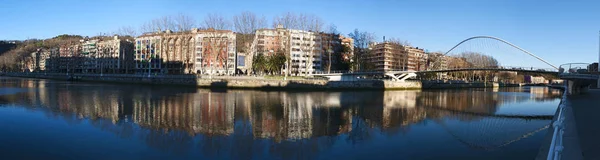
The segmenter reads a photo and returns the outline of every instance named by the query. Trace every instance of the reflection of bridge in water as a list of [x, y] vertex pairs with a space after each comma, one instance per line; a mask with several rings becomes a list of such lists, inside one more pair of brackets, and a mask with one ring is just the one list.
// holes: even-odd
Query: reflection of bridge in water
[[[473, 146], [501, 146], [512, 139], [501, 142], [488, 142], [485, 138], [489, 127], [509, 127], [497, 130], [500, 134], [518, 127], [520, 134], [510, 137], [522, 137], [531, 131], [549, 124], [548, 117], [530, 117], [515, 115], [499, 115], [495, 113], [502, 104], [526, 101], [545, 101], [559, 98], [560, 93], [550, 89], [499, 89], [500, 93], [472, 90], [451, 90], [432, 92], [410, 91], [376, 92], [279, 92], [241, 91], [215, 92], [192, 89], [140, 88], [133, 86], [103, 85], [43, 81], [13, 80], [18, 83], [2, 83], [4, 87], [37, 88], [37, 90], [13, 95], [0, 96], [0, 100], [4, 103], [27, 104], [26, 107], [47, 109], [47, 112], [56, 116], [80, 117], [69, 121], [90, 120], [92, 124], [124, 137], [142, 137], [149, 145], [168, 150], [186, 151], [195, 136], [212, 138], [216, 141], [228, 141], [241, 138], [250, 141], [256, 138], [271, 139], [277, 145], [295, 145], [287, 141], [313, 143], [311, 140], [345, 134], [352, 135], [349, 139], [356, 140], [360, 139], [368, 140], [372, 134], [369, 128], [380, 128], [382, 132], [392, 132], [411, 129], [411, 125], [431, 120], [437, 121], [449, 128], [452, 135]], [[454, 123], [441, 123], [447, 120], [464, 122], [473, 126], [458, 126]], [[479, 138], [463, 133], [462, 130], [469, 130], [472, 134], [483, 131]], [[202, 144], [206, 147], [216, 147], [211, 144]], [[462, 129], [454, 131], [457, 127]]]
[[468, 112], [448, 109], [441, 107], [426, 107], [445, 112], [450, 112], [459, 118], [465, 116], [473, 116], [480, 117], [479, 121], [474, 121], [467, 123], [456, 123], [440, 121], [435, 121], [455, 139], [469, 147], [477, 149], [492, 150], [498, 149], [534, 135], [537, 133], [547, 129], [550, 127], [550, 121], [554, 115], [510, 115], [492, 114], [472, 112]]

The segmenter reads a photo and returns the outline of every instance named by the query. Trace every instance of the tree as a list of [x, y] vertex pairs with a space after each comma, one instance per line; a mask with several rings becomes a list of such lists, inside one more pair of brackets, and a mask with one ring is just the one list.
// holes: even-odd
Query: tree
[[176, 28], [175, 32], [176, 31], [178, 32], [189, 31], [192, 29], [197, 27], [196, 22], [193, 17], [183, 14], [178, 14], [178, 15], [174, 17], [174, 21]]
[[[229, 55], [229, 49], [228, 45], [233, 42], [228, 41], [233, 38], [228, 36], [232, 32], [224, 31], [230, 29], [230, 22], [226, 18], [219, 14], [214, 13], [212, 14], [208, 14], [204, 19], [201, 25], [209, 30], [205, 32], [205, 36], [202, 40], [206, 45], [202, 48], [210, 54], [209, 58], [215, 57], [213, 59], [209, 59], [210, 63], [211, 71], [211, 75], [214, 71], [213, 60], [216, 62], [220, 62], [224, 63], [225, 67], [225, 73], [229, 72], [230, 65], [236, 63], [228, 57], [236, 55]], [[235, 65], [232, 66], [235, 67]]]
[[255, 73], [262, 73], [266, 68], [266, 62], [267, 62], [263, 54], [261, 53], [259, 53], [253, 58], [252, 69]]
[[277, 16], [273, 18], [273, 23], [272, 27], [275, 28], [279, 26], [277, 25], [281, 25], [285, 28], [292, 29], [299, 29], [299, 19], [298, 15], [295, 14], [290, 12], [287, 12], [287, 13]]
[[197, 27], [196, 22], [193, 17], [188, 15], [182, 14], [177, 14], [179, 15], [171, 16], [171, 15], [159, 17], [142, 24], [140, 27], [140, 31], [143, 32], [155, 32], [159, 31], [170, 30], [174, 32], [183, 32], [191, 30], [193, 28]]
[[236, 32], [238, 33], [247, 34], [254, 34], [256, 30], [262, 28], [266, 27], [266, 21], [265, 17], [260, 17], [256, 16], [253, 12], [246, 11], [244, 12], [239, 13], [241, 14], [235, 15], [233, 17], [234, 27]]
[[246, 53], [246, 57], [248, 57], [249, 61], [252, 62], [255, 55], [250, 55], [250, 48], [254, 40], [256, 30], [266, 27], [266, 21], [265, 17], [259, 17], [252, 12], [246, 11], [233, 16], [233, 20], [234, 28], [236, 32], [236, 49], [238, 53]]
[[339, 46], [342, 44], [338, 43], [334, 43], [335, 41], [340, 42], [339, 36], [339, 32], [337, 30], [337, 26], [333, 25], [335, 24], [329, 24], [327, 33], [323, 34], [324, 36], [322, 37], [323, 51], [325, 51], [327, 55], [327, 64], [325, 64], [327, 69], [327, 73], [330, 73], [333, 59], [332, 56], [337, 56], [335, 55], [339, 54], [340, 50]]
[[[273, 27], [276, 27], [281, 24], [284, 28], [301, 30], [306, 32], [300, 32], [302, 43], [299, 44], [299, 50], [304, 53], [308, 53], [308, 55], [303, 57], [305, 65], [305, 76], [308, 76], [308, 69], [312, 68], [314, 61], [315, 47], [316, 42], [320, 41], [320, 36], [318, 35], [322, 30], [324, 22], [321, 18], [315, 15], [311, 14], [296, 14], [290, 12], [277, 16], [273, 20]], [[289, 61], [288, 64], [289, 67]]]
[[128, 26], [124, 26], [117, 29], [117, 30], [114, 34], [121, 36], [126, 36], [137, 37], [138, 35], [135, 29], [132, 28], [134, 27]]
[[278, 72], [278, 74], [280, 74], [282, 69], [285, 64], [286, 60], [287, 62], [287, 57], [283, 51], [280, 51], [275, 54], [269, 57], [268, 60], [268, 64], [269, 72], [274, 73], [274, 72]]
[[362, 32], [357, 29], [354, 30], [354, 31], [348, 34], [349, 36], [350, 37], [354, 39], [355, 46], [354, 53], [355, 51], [354, 56], [353, 58], [356, 66], [352, 66], [352, 70], [361, 70], [361, 66], [367, 64], [362, 60], [365, 59], [370, 50], [369, 47], [369, 43], [373, 42], [375, 37], [374, 33], [366, 32], [364, 31]]
[[227, 30], [231, 29], [231, 22], [224, 17], [220, 14], [216, 13], [211, 13], [207, 15], [206, 15], [202, 23], [202, 27], [209, 29], [211, 28], [217, 30]]

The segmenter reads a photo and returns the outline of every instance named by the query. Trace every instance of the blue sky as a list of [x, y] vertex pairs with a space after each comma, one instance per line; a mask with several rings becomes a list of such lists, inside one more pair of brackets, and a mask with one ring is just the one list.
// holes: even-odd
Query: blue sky
[[3, 0], [0, 5], [0, 39], [9, 39], [48, 38], [61, 34], [75, 34], [91, 36], [114, 31], [123, 25], [136, 27], [149, 20], [166, 15], [186, 14], [195, 17], [199, 21], [208, 13], [219, 13], [228, 17], [243, 11], [251, 11], [257, 14], [266, 16], [269, 21], [275, 16], [286, 12], [307, 13], [318, 15], [329, 24], [334, 23], [340, 32], [347, 34], [356, 28], [375, 33], [380, 41], [382, 36], [393, 37], [408, 41], [413, 45], [433, 51], [446, 51], [461, 40], [478, 35], [491, 35], [507, 40], [555, 64], [574, 62], [598, 62], [598, 39], [600, 27], [600, 2], [590, 1], [562, 1], [482, 0], [439, 1], [395, 0], [331, 0], [327, 1], [307, 0], [271, 0], [259, 1], [243, 0], [221, 1], [211, 0], [207, 1], [195, 0], [113, 0], [91, 1], [69, 0], [38, 0], [34, 1], [14, 0]]

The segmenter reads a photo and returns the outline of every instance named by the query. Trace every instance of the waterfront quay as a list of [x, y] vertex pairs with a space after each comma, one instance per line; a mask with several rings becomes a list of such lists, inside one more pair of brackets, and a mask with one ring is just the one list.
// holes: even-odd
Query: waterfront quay
[[565, 133], [563, 155], [561, 159], [569, 160], [584, 159], [589, 160], [600, 159], [600, 138], [597, 137], [600, 135], [600, 126], [596, 123], [600, 121], [600, 117], [596, 114], [600, 111], [600, 89], [591, 89], [586, 93], [568, 96], [565, 101], [568, 101], [567, 116], [564, 123], [567, 127]]
[[226, 88], [249, 89], [305, 89], [314, 90], [337, 89], [355, 89], [378, 90], [411, 89], [441, 89], [464, 88], [482, 88], [505, 87], [510, 87], [521, 86], [518, 84], [513, 84], [489, 82], [468, 82], [449, 81], [445, 82], [441, 81], [420, 81], [416, 80], [406, 81], [397, 81], [373, 79], [350, 81], [331, 81], [324, 79], [314, 78], [310, 79], [302, 78], [293, 78], [288, 79], [280, 78], [270, 78], [250, 76], [209, 76], [187, 75], [143, 75], [139, 74], [135, 75], [131, 74], [75, 74], [53, 73], [6, 73], [5, 76], [29, 78], [36, 78], [76, 81], [137, 84], [166, 85], [195, 86], [201, 88]]

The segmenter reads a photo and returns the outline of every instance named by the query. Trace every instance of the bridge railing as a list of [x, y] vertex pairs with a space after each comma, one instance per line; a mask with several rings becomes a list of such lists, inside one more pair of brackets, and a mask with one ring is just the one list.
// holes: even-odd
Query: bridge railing
[[567, 99], [567, 93], [563, 93], [563, 95], [560, 103], [558, 109], [558, 116], [554, 122], [552, 123], [553, 127], [553, 133], [550, 146], [548, 152], [546, 159], [549, 160], [560, 160], [561, 158], [562, 152], [564, 148], [563, 143], [564, 132], [565, 125], [564, 123], [565, 117], [564, 113], [568, 104]]
[[569, 63], [561, 65], [560, 64], [559, 70], [559, 74], [563, 74], [561, 75], [568, 74], [589, 74], [590, 72], [589, 68], [588, 70], [589, 63]]
[[515, 70], [534, 71], [538, 71], [553, 72], [557, 72], [557, 69], [551, 68], [545, 68], [533, 67], [513, 66], [472, 66], [474, 67], [458, 68], [451, 68], [453, 67], [447, 68], [430, 68], [425, 71], [429, 71], [446, 70], [467, 69], [484, 69], [503, 70], [503, 69], [510, 70]]

